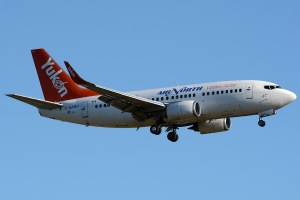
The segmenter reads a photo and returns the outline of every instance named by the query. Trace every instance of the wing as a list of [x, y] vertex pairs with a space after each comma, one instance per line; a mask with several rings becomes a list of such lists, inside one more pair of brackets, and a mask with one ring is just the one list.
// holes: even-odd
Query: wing
[[130, 94], [114, 90], [100, 86], [94, 84], [84, 80], [77, 73], [71, 66], [68, 62], [65, 61], [65, 64], [70, 75], [74, 82], [91, 90], [96, 92], [100, 94], [99, 100], [100, 100], [110, 105], [123, 111], [124, 112], [128, 112], [132, 113], [133, 117], [140, 122], [145, 120], [151, 117], [151, 113], [165, 109], [165, 104], [155, 101], [150, 100], [145, 98]]
[[45, 109], [54, 109], [63, 107], [63, 105], [59, 103], [49, 102], [51, 101], [46, 101], [29, 97], [24, 96], [15, 94], [8, 94], [6, 95], [12, 98], [16, 99], [23, 102], [38, 108]]

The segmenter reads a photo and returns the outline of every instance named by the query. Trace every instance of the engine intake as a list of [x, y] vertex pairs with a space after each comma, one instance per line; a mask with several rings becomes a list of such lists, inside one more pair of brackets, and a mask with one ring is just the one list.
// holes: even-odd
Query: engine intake
[[194, 119], [200, 116], [201, 114], [200, 104], [196, 101], [189, 100], [191, 101], [183, 101], [169, 104], [166, 109], [168, 120], [172, 121], [177, 120]]

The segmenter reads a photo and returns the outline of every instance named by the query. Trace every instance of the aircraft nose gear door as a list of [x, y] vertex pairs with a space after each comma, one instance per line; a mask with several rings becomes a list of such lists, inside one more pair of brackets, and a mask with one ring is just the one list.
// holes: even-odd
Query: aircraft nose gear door
[[87, 118], [88, 116], [88, 102], [82, 102], [81, 105], [81, 110], [82, 116], [83, 118]]
[[252, 99], [253, 97], [253, 84], [248, 83], [246, 86], [246, 99]]

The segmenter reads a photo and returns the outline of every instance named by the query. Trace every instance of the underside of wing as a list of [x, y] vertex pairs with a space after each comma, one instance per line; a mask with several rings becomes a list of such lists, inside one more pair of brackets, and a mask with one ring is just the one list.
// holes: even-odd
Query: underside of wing
[[145, 98], [130, 94], [118, 91], [103, 87], [87, 81], [81, 78], [68, 62], [65, 61], [65, 64], [73, 81], [80, 85], [100, 94], [99, 100], [100, 100], [110, 105], [123, 111], [124, 112], [128, 112], [132, 113], [133, 117], [139, 121], [146, 120], [152, 116], [148, 114], [165, 109], [165, 104], [155, 101], [150, 100]]

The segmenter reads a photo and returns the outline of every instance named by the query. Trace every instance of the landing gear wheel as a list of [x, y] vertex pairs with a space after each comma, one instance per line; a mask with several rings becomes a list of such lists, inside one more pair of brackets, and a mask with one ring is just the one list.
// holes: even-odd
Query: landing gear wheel
[[169, 132], [167, 136], [168, 140], [170, 140], [172, 142], [176, 142], [177, 141], [179, 137], [177, 133], [175, 132]]
[[159, 135], [162, 131], [161, 127], [157, 125], [154, 125], [150, 127], [150, 131], [152, 134]]
[[266, 124], [267, 123], [263, 120], [259, 120], [258, 123], [258, 124], [260, 127], [264, 127]]

